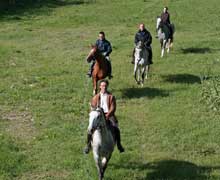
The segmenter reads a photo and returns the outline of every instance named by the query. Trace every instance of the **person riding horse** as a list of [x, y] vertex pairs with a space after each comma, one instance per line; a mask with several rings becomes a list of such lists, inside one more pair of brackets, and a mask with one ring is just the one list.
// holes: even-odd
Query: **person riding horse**
[[164, 7], [163, 11], [161, 15], [161, 22], [160, 26], [163, 27], [163, 26], [167, 26], [170, 32], [170, 35], [169, 33], [171, 40], [172, 38], [173, 32], [170, 20], [170, 13], [168, 11], [168, 7]]
[[[145, 47], [149, 52], [149, 58], [150, 64], [153, 64], [152, 57], [152, 47], [151, 49], [152, 38], [151, 33], [146, 29], [144, 24], [142, 22], [139, 26], [139, 30], [138, 31], [135, 35], [135, 37], [134, 41], [135, 45], [137, 45], [139, 41], [143, 42], [143, 43]], [[135, 55], [134, 57], [135, 52], [135, 48], [134, 48], [132, 56], [132, 60], [131, 63], [134, 64], [135, 60]]]
[[[108, 75], [109, 79], [111, 79], [113, 77], [111, 73], [112, 73], [112, 70], [110, 58], [109, 56], [112, 51], [111, 43], [107, 40], [105, 38], [105, 34], [102, 30], [100, 33], [99, 31], [99, 38], [96, 42], [95, 44], [99, 50], [103, 55], [108, 62], [108, 72], [109, 70]], [[89, 70], [87, 74], [90, 78], [91, 77], [93, 70], [93, 68], [95, 64], [95, 59], [91, 62]]]
[[[121, 140], [120, 131], [118, 126], [118, 122], [115, 115], [116, 107], [116, 100], [114, 96], [109, 92], [107, 90], [109, 83], [107, 80], [104, 79], [100, 81], [100, 93], [96, 94], [92, 99], [91, 101], [91, 105], [92, 107], [96, 107], [98, 106], [102, 108], [105, 114], [107, 125], [112, 133], [113, 137], [115, 137], [118, 149], [120, 152], [124, 152], [124, 149], [122, 145], [121, 144]], [[84, 154], [88, 154], [91, 148], [91, 146], [92, 132], [88, 132], [87, 137], [87, 145], [84, 150]]]

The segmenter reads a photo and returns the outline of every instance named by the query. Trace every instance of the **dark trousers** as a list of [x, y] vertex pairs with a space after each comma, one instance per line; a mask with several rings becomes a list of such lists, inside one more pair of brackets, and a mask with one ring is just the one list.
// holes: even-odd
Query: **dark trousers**
[[118, 127], [117, 123], [110, 121], [112, 120], [107, 120], [107, 126], [110, 130], [112, 134], [114, 139], [115, 139], [117, 146], [119, 150], [122, 149], [121, 140], [120, 129]]

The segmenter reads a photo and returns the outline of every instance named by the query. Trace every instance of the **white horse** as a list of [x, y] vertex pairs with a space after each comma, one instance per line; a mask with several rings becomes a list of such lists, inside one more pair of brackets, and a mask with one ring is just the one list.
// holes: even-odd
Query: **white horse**
[[[167, 26], [163, 26], [163, 29], [160, 25], [161, 21], [161, 19], [158, 15], [156, 22], [156, 26], [157, 36], [159, 39], [161, 46], [161, 57], [163, 57], [164, 56], [165, 48], [167, 49], [167, 53], [169, 53], [170, 49], [173, 45], [173, 39], [170, 38], [170, 31], [168, 27]], [[171, 27], [174, 35], [174, 31], [175, 29], [174, 24], [171, 24]]]
[[141, 84], [143, 87], [144, 79], [147, 79], [148, 75], [149, 68], [150, 64], [149, 59], [149, 51], [145, 48], [143, 43], [140, 41], [139, 41], [136, 46], [135, 49], [135, 57], [134, 72], [134, 76], [137, 83], [137, 84]]
[[104, 173], [107, 167], [108, 162], [110, 159], [115, 145], [115, 141], [109, 128], [107, 128], [106, 123], [105, 116], [103, 111], [102, 108], [95, 108], [97, 109], [92, 109], [92, 110], [89, 115], [89, 121], [88, 132], [93, 134], [92, 135], [92, 140], [91, 144], [93, 152], [94, 159], [97, 167], [99, 176], [99, 180], [102, 180], [104, 177]]

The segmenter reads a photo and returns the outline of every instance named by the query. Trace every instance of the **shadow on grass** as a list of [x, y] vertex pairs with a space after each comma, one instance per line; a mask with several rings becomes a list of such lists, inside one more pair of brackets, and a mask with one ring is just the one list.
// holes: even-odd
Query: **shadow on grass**
[[[18, 0], [12, 5], [13, 4], [9, 5], [8, 3], [0, 3], [0, 19], [8, 19], [6, 20], [14, 19], [14, 18], [9, 16], [13, 16], [22, 16], [29, 14], [48, 14], [48, 10], [49, 12], [52, 8], [56, 8], [62, 6], [72, 6], [84, 4], [87, 4], [95, 2], [95, 0], [22, 0], [18, 1]], [[19, 18], [17, 17], [18, 18], [14, 20], [19, 20]], [[4, 0], [6, 1], [8, 0]]]
[[198, 179], [203, 180], [207, 179], [209, 177], [212, 170], [219, 169], [220, 171], [220, 166], [197, 166], [197, 165], [190, 162], [185, 161], [173, 160], [161, 160], [163, 161], [149, 162], [151, 163], [142, 164], [134, 162], [126, 162], [117, 165], [115, 164], [111, 165], [115, 168], [118, 169], [118, 168], [127, 169], [131, 170], [131, 169], [145, 173], [147, 173], [145, 177], [136, 178], [139, 180], [160, 180], [164, 179], [175, 180]]
[[188, 48], [182, 48], [181, 50], [183, 54], [191, 54], [189, 53], [194, 54], [199, 54], [210, 53], [213, 51], [209, 48], [195, 48], [192, 47]]
[[146, 87], [144, 88], [127, 88], [122, 90], [122, 97], [125, 98], [135, 98], [146, 97], [150, 98], [161, 97], [165, 97], [169, 96], [169, 92], [167, 91], [155, 88], [150, 88]]
[[163, 81], [174, 83], [181, 83], [190, 84], [194, 84], [196, 83], [201, 84], [201, 80], [200, 77], [194, 75], [188, 74], [176, 74], [172, 75], [168, 75], [164, 76], [161, 77], [165, 80]]

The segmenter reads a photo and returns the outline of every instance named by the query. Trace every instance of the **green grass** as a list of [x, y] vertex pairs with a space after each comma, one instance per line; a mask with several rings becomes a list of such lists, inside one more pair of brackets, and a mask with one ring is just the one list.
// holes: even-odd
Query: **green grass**
[[[153, 58], [154, 62], [149, 79], [142, 88], [137, 86], [132, 74], [133, 66], [130, 64], [134, 35], [140, 22], [144, 22], [151, 33], [155, 36], [155, 19], [161, 12], [165, 1], [158, 0], [132, 1], [125, 0], [119, 1], [102, 0], [90, 1], [52, 1], [48, 1], [20, 6], [16, 10], [12, 9], [0, 14], [0, 117], [0, 179], [20, 179], [24, 180], [35, 179], [72, 179], [76, 180], [85, 179], [97, 179], [97, 173], [92, 154], [86, 156], [81, 153], [85, 143], [89, 109], [89, 102], [92, 96], [92, 81], [85, 76], [88, 68], [85, 58], [90, 49], [89, 45], [97, 40], [98, 32], [102, 30], [106, 32], [107, 39], [111, 41], [113, 47], [112, 62], [114, 78], [110, 82], [110, 89], [117, 98], [117, 113], [122, 133], [122, 141], [126, 149], [125, 154], [120, 154], [115, 150], [106, 172], [106, 179], [111, 180], [178, 179], [182, 180], [195, 179], [220, 179], [220, 131], [219, 114], [211, 108], [204, 99], [204, 89], [212, 95], [213, 90], [212, 79], [219, 76], [219, 65], [220, 45], [219, 36], [220, 24], [217, 17], [220, 12], [218, 0], [207, 1], [203, 0], [167, 1], [171, 15], [171, 20], [175, 23], [176, 29], [174, 47], [170, 54], [161, 59], [158, 39], [153, 38]], [[214, 94], [208, 100], [213, 98], [217, 99], [218, 95]], [[205, 81], [200, 81], [205, 77]]]

